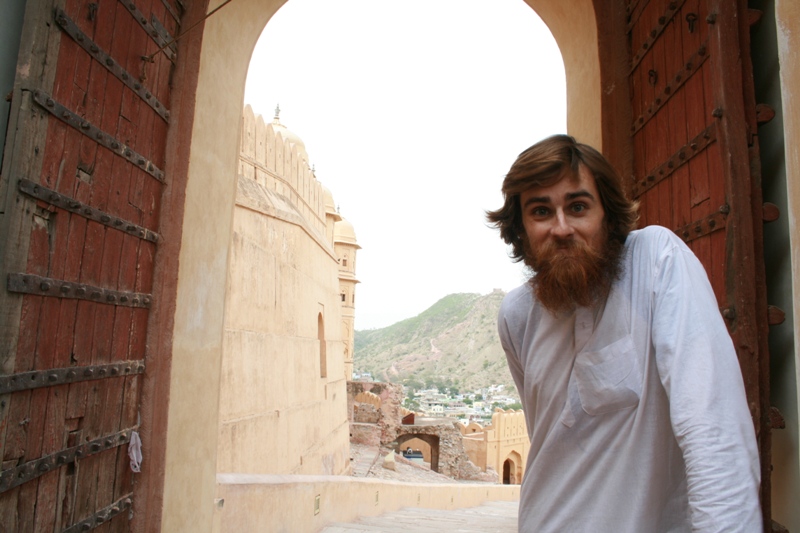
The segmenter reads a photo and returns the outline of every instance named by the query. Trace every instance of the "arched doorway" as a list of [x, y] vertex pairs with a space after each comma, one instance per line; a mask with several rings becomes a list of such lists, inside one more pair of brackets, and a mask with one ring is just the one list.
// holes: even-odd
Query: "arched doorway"
[[[181, 27], [193, 28], [178, 40], [174, 77], [165, 72], [162, 79], [175, 80], [170, 106], [168, 140], [159, 135], [152, 141], [169, 154], [163, 174], [156, 172], [155, 179], [165, 177], [155, 270], [136, 274], [153, 279], [155, 302], [148, 318], [149, 332], [138, 335], [151, 357], [143, 380], [141, 405], [130, 408], [135, 419], [141, 406], [143, 438], [149, 451], [139, 487], [143, 512], [134, 519], [145, 524], [142, 528], [208, 530], [214, 510], [203, 503], [213, 500], [219, 451], [218, 435], [221, 374], [226, 312], [225, 292], [229, 263], [229, 242], [232, 234], [235, 187], [230, 177], [236, 174], [243, 87], [253, 46], [271, 16], [286, 2], [279, 0], [244, 0], [228, 3], [203, 23], [203, 16], [221, 6], [220, 0], [209, 3], [188, 3]], [[52, 27], [52, 5], [27, 3], [38, 28]], [[49, 67], [56, 64], [53, 49], [36, 44], [36, 63]], [[92, 83], [105, 87], [106, 67], [116, 68], [114, 58], [92, 62], [100, 74]], [[85, 1], [83, 19], [93, 21], [97, 4]], [[40, 42], [72, 42], [60, 34], [45, 36]], [[153, 172], [144, 159], [140, 161], [130, 152], [131, 163]], [[113, 149], [122, 149], [97, 130], [90, 137], [108, 140]], [[159, 48], [151, 42], [147, 50], [133, 51], [132, 58]], [[46, 81], [44, 76], [24, 88], [26, 93]], [[574, 27], [574, 15], [563, 16], [563, 24]], [[575, 0], [575, 4], [591, 11], [589, 0]], [[95, 250], [88, 248], [75, 251], [99, 258]], [[89, 122], [75, 121], [81, 131], [88, 132]], [[142, 16], [131, 19], [147, 26], [148, 17]], [[12, 235], [3, 217], [4, 236]], [[30, 142], [30, 153], [38, 153], [39, 147]], [[89, 181], [85, 168], [78, 179]], [[138, 9], [133, 1], [123, 11]], [[76, 332], [75, 338], [86, 339], [86, 333]], [[107, 117], [109, 124], [118, 123], [117, 117]], [[152, 99], [152, 93], [143, 93], [142, 100]], [[131, 74], [116, 72], [130, 82]], [[31, 64], [30, 57], [22, 57], [23, 65]], [[116, 97], [122, 96], [121, 90], [109, 90]], [[156, 201], [144, 206], [156, 211]], [[17, 263], [24, 263], [25, 258], [18, 254]], [[111, 31], [105, 31], [110, 47]], [[144, 31], [142, 38], [156, 32]], [[194, 450], [190, 458], [184, 451]], [[39, 107], [54, 107], [55, 102]], [[9, 325], [19, 330], [19, 323]]]
[[[166, 448], [162, 527], [167, 530], [187, 527], [189, 517], [200, 531], [211, 521], [211, 511], [199, 513], [193, 503], [214, 487], [217, 444], [207, 437], [216, 433], [220, 375], [208, 368], [219, 369], [222, 350], [223, 313], [228, 246], [235, 192], [231, 182], [221, 177], [235, 175], [239, 138], [238, 127], [243, 106], [243, 89], [252, 50], [263, 29], [284, 1], [242, 0], [228, 4], [206, 21], [202, 36], [195, 99], [196, 117], [187, 136], [191, 143], [187, 168], [188, 177], [182, 226], [174, 326], [172, 330], [172, 363]], [[568, 90], [568, 127], [570, 132], [595, 145], [601, 145], [599, 58], [597, 52], [596, 25], [590, 0], [573, 0], [568, 3], [543, 0], [531, 3], [554, 34], [565, 60]], [[187, 461], [182, 451], [203, 441], [202, 465]], [[208, 310], [198, 323], [197, 309]], [[214, 198], [214, 209], [207, 209], [208, 198]], [[198, 356], [208, 364], [197, 365]], [[208, 413], [198, 421], [197, 412]], [[219, 4], [212, 3], [209, 11]]]
[[439, 472], [439, 437], [434, 435], [420, 434], [407, 434], [397, 438], [397, 450], [404, 450], [404, 444], [414, 439], [418, 439], [427, 444], [430, 448], [430, 467], [432, 471]]
[[515, 451], [512, 451], [503, 462], [503, 472], [502, 476], [503, 484], [521, 484], [522, 478], [522, 468], [521, 457], [519, 453]]

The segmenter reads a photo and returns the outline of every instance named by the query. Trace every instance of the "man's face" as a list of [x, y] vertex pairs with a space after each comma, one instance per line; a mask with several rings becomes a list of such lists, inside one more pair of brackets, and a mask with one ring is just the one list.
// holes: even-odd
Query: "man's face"
[[527, 239], [525, 263], [537, 272], [531, 282], [540, 303], [552, 313], [566, 312], [577, 306], [589, 307], [606, 295], [618, 271], [619, 246], [615, 246], [608, 240], [604, 222], [605, 214], [593, 177], [586, 167], [580, 167], [577, 177], [569, 176], [548, 187], [534, 187], [521, 194], [522, 219]]
[[575, 245], [584, 245], [596, 253], [602, 253], [606, 240], [606, 232], [604, 222], [605, 213], [597, 189], [594, 178], [585, 166], [581, 165], [577, 178], [567, 176], [556, 183], [546, 187], [534, 187], [521, 193], [520, 198], [523, 225], [527, 236], [530, 253], [534, 256], [533, 264], [534, 268], [539, 251], [549, 246], [568, 254], [575, 250]]

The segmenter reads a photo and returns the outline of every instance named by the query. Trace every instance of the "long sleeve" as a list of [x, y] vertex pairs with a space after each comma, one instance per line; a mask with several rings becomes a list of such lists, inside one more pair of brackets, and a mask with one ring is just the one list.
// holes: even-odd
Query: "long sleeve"
[[704, 269], [692, 252], [678, 239], [670, 236], [671, 243], [657, 262], [653, 291], [653, 307], [652, 338], [659, 376], [669, 399], [670, 421], [686, 465], [688, 495], [693, 531], [745, 532], [762, 531], [758, 492], [760, 477], [759, 462], [753, 425], [747, 405], [742, 377], [735, 350], [717, 306], [717, 302]]
[[498, 334], [509, 365], [509, 369], [516, 386], [520, 398], [524, 398], [524, 370], [508, 329], [505, 314], [501, 308], [498, 318]]

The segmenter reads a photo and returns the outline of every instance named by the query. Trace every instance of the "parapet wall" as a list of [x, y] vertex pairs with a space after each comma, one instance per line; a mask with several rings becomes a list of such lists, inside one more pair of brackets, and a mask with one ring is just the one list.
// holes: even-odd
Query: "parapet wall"
[[492, 421], [491, 425], [485, 428], [489, 440], [501, 440], [513, 439], [519, 437], [527, 437], [527, 428], [523, 410], [514, 410], [504, 411], [503, 409], [497, 408], [492, 416]]
[[327, 525], [337, 522], [350, 522], [360, 517], [376, 516], [405, 507], [416, 507], [447, 510], [478, 506], [487, 501], [514, 501], [519, 499], [519, 486], [479, 484], [414, 484], [383, 480], [337, 476], [280, 476], [233, 474], [217, 474], [217, 506], [214, 519], [214, 533], [240, 533], [250, 531], [269, 531], [275, 533], [310, 533], [319, 531]]
[[280, 131], [276, 132], [272, 123], [266, 123], [261, 115], [256, 115], [248, 104], [244, 109], [242, 123], [241, 150], [239, 160], [239, 175], [253, 180], [287, 198], [311, 226], [322, 235], [325, 235], [325, 221], [324, 198], [321, 185], [317, 180], [305, 157], [303, 148], [283, 137]]
[[530, 446], [524, 414], [522, 410], [513, 410], [505, 411], [501, 409], [496, 409], [492, 416], [492, 424], [484, 429], [484, 440], [486, 444], [485, 466], [495, 469], [498, 473], [502, 473], [506, 461], [510, 461], [509, 468], [513, 470], [510, 483], [520, 483], [523, 476]]

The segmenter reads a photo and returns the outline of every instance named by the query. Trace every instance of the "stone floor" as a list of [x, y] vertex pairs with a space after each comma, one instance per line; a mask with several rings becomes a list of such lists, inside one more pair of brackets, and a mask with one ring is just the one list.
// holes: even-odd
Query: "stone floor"
[[445, 511], [441, 510], [414, 508], [407, 508], [375, 517], [360, 518], [357, 522], [348, 524], [338, 523], [332, 524], [322, 529], [320, 533], [373, 533], [377, 532], [390, 533], [441, 533], [445, 532], [470, 533], [517, 533], [517, 520], [518, 502], [496, 502], [488, 502], [478, 507]]

